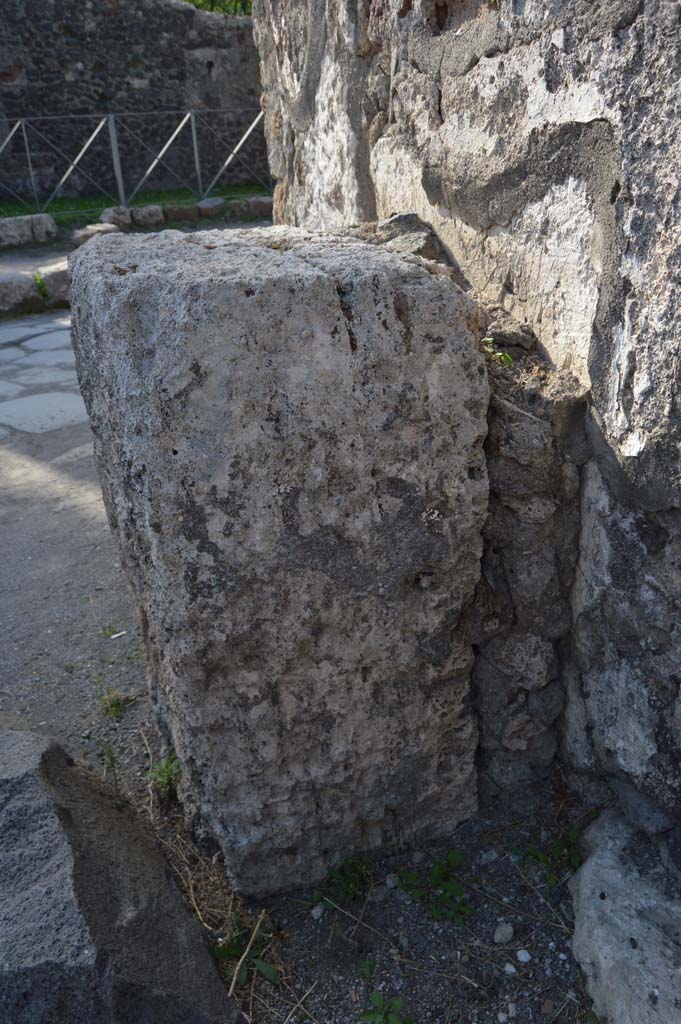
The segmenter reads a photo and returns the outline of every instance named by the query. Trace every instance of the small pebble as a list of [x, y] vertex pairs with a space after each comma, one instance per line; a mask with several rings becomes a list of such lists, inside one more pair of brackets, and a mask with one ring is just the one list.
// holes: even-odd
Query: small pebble
[[385, 884], [389, 889], [393, 889], [397, 887], [399, 882], [399, 878], [397, 874], [389, 874], [385, 879]]
[[501, 1024], [505, 1024], [509, 1020], [508, 1016], [505, 1012], [501, 1011], [497, 1015], [497, 1021]]
[[517, 960], [521, 963], [529, 963], [532, 959], [531, 953], [525, 949], [521, 949], [517, 951], [516, 956]]
[[310, 913], [313, 918], [318, 921], [320, 920], [324, 913], [324, 907], [322, 903], [318, 903], [311, 909]]
[[504, 966], [504, 972], [508, 975], [513, 975], [517, 973], [515, 967], [512, 963], [508, 962]]
[[493, 940], [495, 944], [504, 945], [509, 943], [513, 939], [514, 931], [513, 925], [509, 922], [501, 922], [494, 931]]
[[566, 954], [564, 953], [559, 953], [558, 956], [559, 959], [563, 961], [566, 961], [568, 958]]
[[514, 1018], [517, 1013], [517, 1005], [513, 1002], [509, 1002], [508, 1007], [508, 1012], [509, 1018]]
[[498, 854], [496, 850], [492, 848], [481, 855], [479, 859], [481, 865], [486, 865], [492, 863], [498, 859]]

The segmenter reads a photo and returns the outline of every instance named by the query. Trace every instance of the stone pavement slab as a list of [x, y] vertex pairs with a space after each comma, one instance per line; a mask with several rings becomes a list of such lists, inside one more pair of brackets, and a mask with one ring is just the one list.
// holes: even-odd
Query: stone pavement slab
[[61, 311], [57, 313], [27, 316], [16, 319], [0, 322], [0, 346], [19, 342], [27, 338], [46, 333], [66, 329], [70, 323], [70, 316], [68, 312]]
[[77, 391], [78, 383], [76, 374], [74, 370], [37, 366], [16, 372], [11, 376], [11, 381], [27, 387], [39, 387], [49, 385], [70, 385]]
[[32, 351], [43, 351], [64, 348], [70, 348], [70, 333], [69, 329], [52, 331], [30, 338], [22, 342], [25, 348]]
[[56, 350], [39, 352], [33, 352], [17, 361], [16, 365], [22, 367], [42, 365], [59, 366], [75, 366], [75, 355], [71, 349], [60, 349]]
[[23, 397], [0, 403], [0, 423], [13, 429], [36, 433], [53, 430], [87, 421], [87, 413], [81, 396], [67, 392], [48, 392]]

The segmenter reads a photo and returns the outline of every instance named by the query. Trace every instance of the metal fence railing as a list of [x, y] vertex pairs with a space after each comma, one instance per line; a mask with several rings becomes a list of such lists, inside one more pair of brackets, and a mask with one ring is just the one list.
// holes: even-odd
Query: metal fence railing
[[0, 138], [0, 194], [8, 195], [28, 209], [45, 212], [58, 196], [81, 197], [101, 193], [114, 204], [128, 206], [144, 188], [183, 188], [199, 198], [206, 198], [219, 184], [256, 183], [271, 189], [262, 126], [263, 115], [259, 108], [213, 109], [27, 117], [6, 123], [6, 134]]

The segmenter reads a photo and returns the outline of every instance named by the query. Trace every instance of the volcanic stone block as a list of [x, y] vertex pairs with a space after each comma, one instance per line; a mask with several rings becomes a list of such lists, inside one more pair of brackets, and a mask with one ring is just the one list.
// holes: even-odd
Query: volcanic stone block
[[233, 1024], [242, 1018], [235, 1004], [229, 1000], [205, 946], [205, 932], [184, 905], [167, 863], [130, 808], [90, 773], [71, 762], [63, 750], [43, 735], [0, 729], [0, 1020], [5, 1024]]
[[396, 840], [442, 835], [476, 810], [475, 726], [468, 704], [471, 649], [459, 620], [478, 579], [488, 488], [483, 452], [489, 384], [476, 341], [483, 324], [480, 309], [433, 265], [353, 240], [310, 235], [293, 228], [187, 234], [171, 231], [146, 239], [118, 236], [98, 239], [72, 257], [73, 331], [81, 386], [92, 422], [106, 506], [142, 615], [157, 705], [182, 762], [185, 809], [219, 839], [232, 880], [243, 892], [262, 893], [315, 882], [346, 855]]

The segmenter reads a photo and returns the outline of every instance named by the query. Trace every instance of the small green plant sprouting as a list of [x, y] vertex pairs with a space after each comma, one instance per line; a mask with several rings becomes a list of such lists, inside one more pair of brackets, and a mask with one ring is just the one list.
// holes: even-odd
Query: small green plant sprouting
[[367, 985], [371, 983], [375, 969], [375, 962], [371, 960], [364, 960], [359, 962], [358, 967], [358, 973], [361, 980]]
[[412, 1020], [402, 1016], [402, 999], [398, 998], [386, 999], [380, 991], [374, 990], [371, 995], [371, 1008], [364, 1011], [360, 1019], [367, 1024], [413, 1024]]
[[75, 672], [77, 667], [76, 663], [69, 662], [65, 662], [62, 667], [66, 673], [71, 674]]
[[227, 962], [227, 976], [231, 981], [236, 973], [235, 987], [244, 987], [251, 969], [273, 985], [279, 984], [280, 978], [277, 969], [263, 958], [267, 945], [271, 937], [266, 934], [258, 936], [244, 958], [244, 954], [248, 946], [248, 932], [242, 929], [237, 931], [224, 943], [219, 943], [211, 947], [211, 953], [216, 960]]
[[146, 777], [162, 798], [167, 799], [175, 795], [176, 789], [182, 770], [181, 765], [174, 752], [172, 752], [157, 762], [152, 763]]
[[110, 624], [101, 629], [101, 634], [103, 637], [110, 638], [120, 631], [116, 626]]
[[505, 367], [510, 367], [513, 363], [513, 358], [508, 352], [504, 352], [498, 349], [492, 336], [488, 335], [482, 339], [483, 350], [486, 358], [499, 363]]
[[330, 873], [324, 883], [320, 894], [322, 901], [348, 904], [364, 897], [371, 885], [373, 877], [371, 867], [368, 861], [363, 858], [348, 858]]
[[548, 883], [554, 887], [559, 884], [562, 875], [573, 873], [581, 864], [581, 858], [578, 848], [578, 843], [581, 832], [577, 824], [572, 824], [555, 840], [547, 850], [543, 851], [536, 847], [530, 847], [527, 851], [527, 857], [539, 863], [545, 868]]
[[43, 277], [39, 270], [34, 273], [34, 280], [41, 298], [46, 302], [49, 300], [49, 294]]
[[115, 754], [111, 741], [107, 741], [103, 749], [102, 754], [104, 762], [105, 773], [105, 777], [110, 779], [114, 790], [118, 792], [118, 785], [117, 770]]
[[466, 900], [464, 888], [456, 872], [463, 862], [463, 856], [459, 850], [451, 850], [445, 859], [435, 862], [426, 878], [422, 878], [417, 872], [411, 870], [403, 871], [400, 875], [400, 886], [408, 895], [423, 902], [430, 917], [437, 921], [448, 920], [461, 927], [465, 918], [474, 914], [474, 910]]
[[128, 705], [132, 702], [131, 698], [127, 697], [116, 690], [109, 688], [101, 693], [99, 699], [99, 707], [102, 714], [106, 717], [115, 721], [120, 718]]

